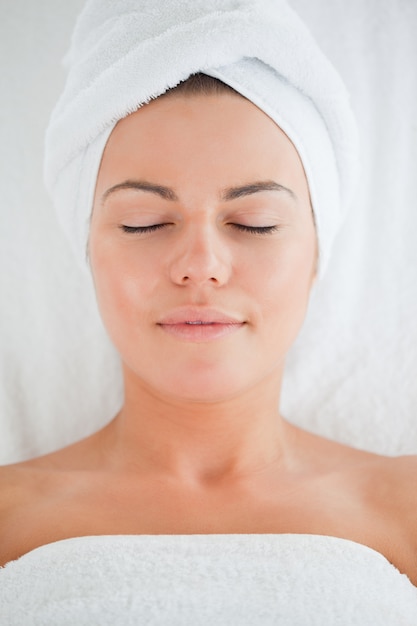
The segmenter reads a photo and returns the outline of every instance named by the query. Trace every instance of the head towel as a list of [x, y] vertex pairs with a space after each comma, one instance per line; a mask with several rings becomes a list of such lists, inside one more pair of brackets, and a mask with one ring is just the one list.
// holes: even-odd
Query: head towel
[[308, 182], [318, 237], [319, 253], [318, 273], [322, 276], [327, 265], [332, 245], [351, 198], [357, 176], [357, 132], [346, 89], [337, 72], [320, 50], [304, 24], [284, 0], [88, 0], [76, 24], [66, 61], [69, 71], [64, 91], [53, 111], [46, 135], [44, 171], [46, 186], [51, 195], [60, 220], [79, 259], [87, 268], [86, 255], [90, 218], [98, 170], [105, 145], [112, 130], [119, 120], [196, 72], [202, 72], [221, 79], [253, 102], [277, 123], [292, 141], [302, 160]]

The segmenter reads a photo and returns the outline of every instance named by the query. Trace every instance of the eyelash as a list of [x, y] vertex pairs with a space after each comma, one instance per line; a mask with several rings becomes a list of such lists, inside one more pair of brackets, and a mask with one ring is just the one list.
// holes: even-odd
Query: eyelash
[[[229, 224], [238, 230], [253, 234], [258, 234], [265, 235], [270, 233], [275, 232], [279, 229], [279, 225], [266, 226], [262, 227], [254, 226], [249, 226], [241, 224], [235, 223], [231, 223]], [[132, 234], [143, 234], [153, 232], [162, 228], [170, 224], [161, 223], [147, 226], [133, 226], [121, 225], [121, 228], [124, 232]]]
[[247, 232], [254, 234], [269, 234], [278, 230], [279, 229], [278, 225], [266, 226], [263, 227], [242, 225], [243, 224], [232, 223], [231, 225], [237, 229], [242, 231]]
[[121, 225], [121, 229], [125, 232], [128, 233], [146, 233], [155, 231], [160, 229], [167, 225], [167, 224], [162, 223], [160, 224], [156, 224], [148, 226], [142, 226], [144, 227], [138, 226], [133, 226]]

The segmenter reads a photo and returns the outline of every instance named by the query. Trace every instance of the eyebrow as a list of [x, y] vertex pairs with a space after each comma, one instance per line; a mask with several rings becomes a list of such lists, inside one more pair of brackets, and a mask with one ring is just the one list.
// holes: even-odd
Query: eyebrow
[[227, 201], [264, 191], [273, 191], [284, 192], [296, 200], [296, 195], [292, 190], [272, 180], [262, 181], [250, 183], [242, 186], [234, 187], [230, 187], [223, 190], [221, 195], [221, 199]]
[[[283, 192], [289, 195], [293, 200], [297, 200], [295, 193], [290, 189], [272, 180], [252, 182], [241, 186], [229, 187], [222, 190], [219, 198], [224, 201], [230, 201], [242, 197], [265, 191], [272, 191]], [[141, 180], [127, 180], [113, 186], [106, 190], [102, 197], [101, 201], [102, 205], [110, 195], [118, 191], [132, 189], [156, 194], [166, 200], [173, 201], [179, 201], [178, 196], [172, 188], [147, 181]]]
[[106, 190], [102, 197], [102, 204], [112, 194], [118, 191], [130, 189], [139, 190], [149, 192], [158, 195], [164, 199], [172, 201], [178, 201], [178, 197], [172, 189], [168, 187], [141, 180], [128, 180], [115, 185]]

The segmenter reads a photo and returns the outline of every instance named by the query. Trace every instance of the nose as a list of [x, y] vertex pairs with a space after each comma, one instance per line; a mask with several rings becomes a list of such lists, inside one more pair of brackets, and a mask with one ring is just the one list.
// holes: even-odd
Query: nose
[[215, 225], [209, 224], [197, 224], [186, 228], [173, 245], [170, 266], [170, 278], [177, 285], [200, 285], [210, 284], [214, 286], [220, 286], [226, 284], [230, 278], [231, 268], [231, 252], [226, 241]]

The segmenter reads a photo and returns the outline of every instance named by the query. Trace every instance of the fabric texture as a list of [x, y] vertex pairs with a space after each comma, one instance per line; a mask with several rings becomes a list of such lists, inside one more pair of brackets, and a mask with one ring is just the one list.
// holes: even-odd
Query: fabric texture
[[42, 546], [0, 569], [0, 612], [2, 623], [8, 626], [108, 626], [135, 626], [139, 624], [150, 626], [206, 626], [210, 624], [221, 626], [276, 626], [280, 624], [287, 626], [414, 626], [417, 622], [417, 588], [379, 553], [365, 546], [347, 540], [315, 535], [233, 535], [156, 535], [98, 536], [69, 539]]
[[284, 0], [168, 0], [162, 3], [146, 0], [105, 1], [89, 0], [77, 22], [67, 60], [69, 72], [65, 89], [53, 113], [46, 137], [45, 180], [61, 221], [80, 260], [85, 265], [90, 217], [97, 173], [104, 147], [116, 122], [194, 73], [201, 71], [221, 79], [251, 100], [271, 117], [291, 139], [300, 154], [308, 180], [318, 235], [319, 251], [318, 276], [324, 275], [332, 245], [355, 187], [358, 163], [357, 132], [346, 89], [336, 71], [317, 46], [304, 24]]

